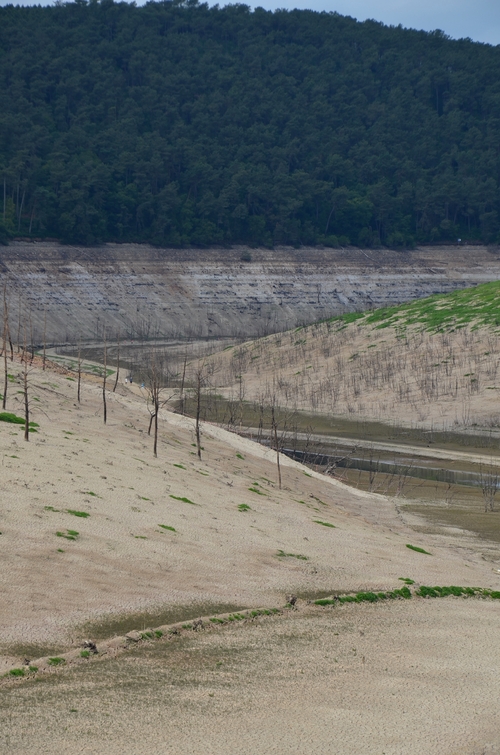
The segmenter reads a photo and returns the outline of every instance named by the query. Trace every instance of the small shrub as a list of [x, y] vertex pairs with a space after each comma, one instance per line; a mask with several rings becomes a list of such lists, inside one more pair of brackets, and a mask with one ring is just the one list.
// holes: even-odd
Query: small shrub
[[287, 553], [280, 549], [277, 553], [278, 558], [279, 557], [290, 557], [295, 558], [301, 560], [308, 560], [308, 557], [305, 556], [301, 554]]
[[236, 456], [238, 459], [243, 460], [244, 460], [245, 457], [242, 454], [238, 453], [237, 452]]
[[360, 592], [356, 594], [356, 601], [359, 602], [377, 602], [379, 599], [377, 595], [375, 593], [371, 592]]
[[173, 499], [177, 500], [193, 505], [198, 505], [186, 497], [176, 496], [172, 494], [170, 494], [170, 497]]
[[245, 512], [251, 510], [251, 507], [248, 505], [244, 503], [238, 505], [238, 510], [242, 512]]
[[67, 529], [66, 533], [58, 531], [55, 534], [59, 537], [66, 538], [64, 539], [75, 541], [79, 535], [78, 531]]
[[30, 665], [29, 667], [29, 671], [32, 673], [36, 673], [38, 671], [38, 667]]
[[[0, 412], [0, 421], [8, 423], [23, 425], [25, 424], [25, 420], [23, 417], [19, 417], [13, 413], [9, 412]], [[29, 428], [35, 428], [39, 427], [39, 424], [34, 422], [29, 422]]]
[[24, 677], [25, 675], [25, 670], [21, 668], [14, 668], [16, 669], [12, 669], [9, 671], [9, 675], [15, 677]]
[[406, 544], [406, 547], [416, 552], [428, 555], [433, 555], [422, 548], [415, 546], [414, 546], [410, 544]]
[[399, 598], [410, 599], [412, 596], [410, 591], [408, 587], [404, 587], [400, 589], [397, 589], [388, 594], [388, 597], [393, 598]]
[[163, 632], [160, 630], [156, 630], [155, 629], [154, 634], [156, 638], [161, 638], [163, 636]]
[[88, 650], [82, 650], [80, 653], [80, 657], [85, 658], [89, 658], [90, 656], [90, 651]]
[[48, 659], [49, 665], [53, 666], [57, 666], [65, 664], [65, 659], [60, 657], [52, 657]]

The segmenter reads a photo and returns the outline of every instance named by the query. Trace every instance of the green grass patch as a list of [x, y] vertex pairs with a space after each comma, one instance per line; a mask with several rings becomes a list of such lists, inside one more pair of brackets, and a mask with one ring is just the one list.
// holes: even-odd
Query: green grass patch
[[238, 453], [237, 452], [236, 457], [240, 459], [240, 460], [244, 460], [245, 457], [242, 454]]
[[48, 660], [49, 665], [54, 666], [64, 665], [66, 662], [64, 658], [58, 657], [50, 657]]
[[428, 555], [433, 555], [424, 549], [410, 544], [406, 544], [406, 547], [411, 550], [420, 553]]
[[82, 491], [84, 495], [88, 495], [94, 497], [100, 497], [94, 492], [89, 490], [87, 491]]
[[193, 505], [197, 505], [197, 504], [189, 499], [190, 498], [180, 496], [176, 496], [172, 494], [170, 494], [170, 498], [186, 503]]
[[9, 676], [16, 677], [24, 677], [25, 675], [25, 670], [22, 668], [14, 668], [16, 669], [11, 669], [9, 672]]
[[238, 505], [238, 510], [242, 512], [245, 512], [251, 510], [251, 507], [248, 505], [244, 503]]
[[413, 580], [409, 578], [404, 578], [400, 577], [398, 579], [408, 585], [412, 585], [415, 583], [414, 580]]
[[181, 469], [186, 470], [186, 467], [181, 464], [173, 464], [173, 466]]
[[44, 506], [44, 510], [54, 512], [58, 512], [61, 511], [57, 509], [52, 506]]
[[87, 512], [80, 511], [68, 509], [66, 511], [67, 513], [77, 517], [83, 518], [87, 518], [91, 515]]
[[159, 527], [165, 530], [176, 532], [176, 530], [174, 527], [162, 524], [158, 524]]
[[447, 330], [471, 325], [476, 326], [496, 327], [500, 325], [500, 281], [495, 281], [463, 289], [447, 294], [438, 294], [405, 304], [380, 308], [372, 312], [352, 313], [332, 318], [329, 322], [337, 321], [346, 324], [362, 319], [362, 325], [372, 325], [377, 329], [396, 327], [403, 332], [409, 326], [416, 326], [423, 330], [434, 331]]
[[281, 558], [282, 557], [288, 557], [306, 561], [308, 558], [307, 556], [300, 554], [289, 553], [282, 551], [284, 550], [279, 549], [277, 553], [277, 556]]
[[90, 651], [88, 650], [82, 650], [80, 653], [80, 657], [85, 658], [89, 658], [90, 656]]
[[68, 529], [66, 532], [62, 532], [58, 531], [56, 532], [56, 536], [67, 539], [68, 540], [75, 541], [79, 535], [78, 531]]
[[[254, 486], [251, 487], [247, 489], [249, 490], [249, 491], [257, 494], [262, 496], [266, 496], [267, 494], [262, 490]], [[254, 484], [257, 485], [257, 483]]]
[[319, 524], [325, 526], [325, 527], [336, 528], [332, 523], [326, 522], [319, 520], [313, 520], [314, 522]]
[[[19, 417], [13, 413], [9, 412], [0, 412], [0, 421], [8, 423], [21, 425], [25, 425], [25, 420], [23, 417]], [[40, 424], [33, 422], [29, 422], [29, 428], [38, 428]]]

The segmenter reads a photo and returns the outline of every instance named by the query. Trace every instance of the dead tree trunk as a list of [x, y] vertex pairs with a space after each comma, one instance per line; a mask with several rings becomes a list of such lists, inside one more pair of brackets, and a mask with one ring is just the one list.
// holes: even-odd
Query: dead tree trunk
[[77, 366], [78, 364], [77, 391], [77, 398], [79, 405], [81, 402], [81, 374], [82, 370], [81, 351], [81, 345], [82, 344], [78, 343], [78, 359]]
[[117, 363], [116, 376], [113, 388], [113, 393], [115, 392], [118, 384], [119, 379], [120, 365], [120, 341], [118, 337], [117, 344]]
[[24, 346], [24, 359], [23, 382], [24, 406], [25, 414], [25, 418], [24, 437], [25, 441], [29, 441], [29, 406], [28, 383], [28, 360], [26, 352], [27, 350], [26, 332], [25, 331]]
[[6, 406], [8, 386], [8, 378], [7, 355], [7, 345], [8, 323], [8, 309], [6, 291], [6, 286], [4, 286], [4, 296], [3, 329], [3, 349], [4, 371], [4, 385], [2, 403], [3, 410], [5, 410]]
[[103, 419], [105, 425], [107, 422], [107, 413], [106, 392], [107, 370], [107, 346], [106, 335], [104, 331], [104, 338], [103, 361], [103, 384], [102, 388], [103, 406]]
[[183, 370], [180, 391], [180, 411], [183, 416], [185, 412], [185, 405], [184, 390], [185, 380], [187, 361], [187, 350], [184, 355], [183, 366]]
[[47, 313], [45, 308], [44, 315], [44, 323], [43, 344], [43, 351], [42, 368], [44, 372], [46, 368], [46, 333], [47, 317]]
[[278, 486], [281, 491], [282, 484], [280, 464], [280, 452], [278, 436], [277, 428], [277, 424], [275, 412], [275, 406], [274, 401], [271, 408], [271, 428], [275, 446], [278, 477]]

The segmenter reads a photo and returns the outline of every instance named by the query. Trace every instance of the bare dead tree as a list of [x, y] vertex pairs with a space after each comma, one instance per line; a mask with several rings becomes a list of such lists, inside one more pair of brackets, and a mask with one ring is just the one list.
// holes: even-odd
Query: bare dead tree
[[77, 366], [77, 398], [79, 405], [81, 402], [81, 381], [82, 367], [81, 348], [81, 344], [80, 339], [78, 343]]
[[24, 329], [24, 341], [23, 345], [24, 353], [23, 385], [24, 410], [25, 416], [24, 437], [25, 441], [29, 442], [30, 422], [30, 417], [29, 394], [28, 388], [29, 384], [28, 379], [28, 369], [27, 346], [27, 341], [26, 326]]
[[152, 427], [154, 427], [154, 434], [153, 449], [154, 457], [157, 458], [158, 442], [158, 431], [159, 413], [161, 408], [170, 401], [174, 394], [166, 395], [167, 387], [165, 383], [166, 376], [166, 372], [164, 359], [159, 356], [154, 348], [150, 354], [147, 375], [147, 404], [150, 415], [150, 420], [148, 430], [150, 436]]
[[21, 317], [22, 313], [21, 310], [21, 292], [19, 292], [18, 303], [18, 319], [17, 342], [17, 353], [19, 354], [21, 350]]
[[278, 478], [278, 486], [281, 491], [282, 484], [281, 471], [280, 464], [280, 447], [278, 439], [278, 425], [276, 417], [276, 410], [275, 401], [273, 400], [271, 407], [271, 429], [275, 447]]
[[6, 285], [4, 285], [3, 329], [3, 351], [2, 351], [4, 363], [4, 385], [2, 401], [2, 407], [4, 411], [6, 407], [8, 385], [8, 377], [7, 354], [7, 342], [9, 326], [8, 323], [8, 309], [6, 289]]
[[179, 405], [182, 416], [185, 412], [185, 397], [184, 392], [186, 372], [187, 360], [187, 347], [186, 349], [183, 361], [183, 367], [181, 383], [180, 390], [180, 401]]
[[33, 363], [34, 355], [34, 346], [33, 329], [32, 314], [30, 309], [29, 317], [30, 339], [30, 365], [34, 364]]
[[202, 379], [203, 381], [202, 372], [202, 368], [197, 370], [196, 381], [196, 408], [195, 429], [197, 449], [197, 454], [199, 459], [201, 460], [201, 449], [200, 426], [201, 397]]
[[206, 363], [204, 359], [201, 364], [198, 363], [194, 371], [193, 378], [193, 387], [195, 402], [195, 430], [197, 453], [199, 459], [201, 460], [201, 453], [202, 449], [201, 444], [201, 431], [200, 427], [202, 398], [202, 393], [207, 381], [206, 370]]
[[106, 332], [104, 328], [103, 335], [103, 383], [102, 387], [103, 409], [103, 420], [105, 425], [107, 422], [107, 413], [106, 392], [107, 370], [107, 347]]
[[114, 384], [113, 389], [113, 393], [115, 392], [118, 385], [120, 369], [120, 338], [118, 335], [117, 342], [117, 364], [116, 375]]
[[44, 321], [43, 342], [43, 347], [42, 368], [44, 372], [46, 368], [46, 339], [47, 317], [47, 312], [45, 308], [44, 313]]
[[484, 509], [486, 513], [491, 512], [495, 510], [494, 503], [494, 499], [497, 493], [500, 482], [500, 478], [499, 471], [490, 464], [490, 468], [487, 469], [480, 465], [480, 484], [484, 502]]

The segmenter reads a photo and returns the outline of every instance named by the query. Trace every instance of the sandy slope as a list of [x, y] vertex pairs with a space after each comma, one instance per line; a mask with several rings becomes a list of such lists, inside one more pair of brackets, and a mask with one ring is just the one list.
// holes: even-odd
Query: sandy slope
[[[165, 606], [197, 604], [283, 605], [285, 593], [401, 587], [398, 577], [411, 577], [421, 583], [477, 585], [500, 589], [498, 547], [459, 536], [420, 535], [410, 530], [399, 518], [394, 500], [356, 491], [283, 458], [283, 490], [278, 491], [272, 452], [214, 426], [203, 427], [203, 461], [194, 456], [192, 421], [163, 411], [159, 457], [154, 460], [144, 399], [121, 386], [120, 393], [108, 396], [108, 425], [102, 423], [100, 387], [94, 382], [84, 385], [82, 406], [76, 404], [76, 385], [64, 375], [33, 368], [29, 374], [34, 418], [41, 426], [26, 444], [18, 426], [0, 423], [1, 472], [0, 477], [0, 643], [3, 669], [20, 664], [26, 647], [47, 643], [59, 650], [78, 645], [85, 636], [81, 624], [89, 618]], [[326, 753], [447, 754], [498, 753], [498, 606], [493, 602], [449, 599], [435, 603], [416, 599], [405, 603], [320, 610], [304, 607], [285, 616], [178, 641], [168, 652], [163, 643], [85, 668], [64, 671], [41, 682], [11, 682], [0, 692], [0, 745], [5, 752], [125, 754], [203, 752]], [[9, 410], [20, 410], [20, 383], [10, 382]], [[417, 554], [404, 547], [407, 542], [427, 548], [433, 556]], [[56, 535], [69, 530], [80, 532], [75, 542]], [[213, 677], [221, 658], [227, 669]], [[67, 509], [90, 513], [88, 518], [77, 517]], [[8, 368], [17, 376], [21, 367], [16, 363]], [[308, 557], [277, 556], [278, 551]], [[314, 521], [333, 522], [335, 530]]]
[[500, 422], [499, 390], [500, 340], [498, 329], [468, 327], [447, 332], [434, 333], [408, 328], [404, 338], [395, 327], [378, 328], [360, 321], [345, 326], [342, 322], [320, 323], [255, 340], [211, 356], [205, 362], [205, 369], [211, 371], [210, 380], [219, 392], [236, 402], [241, 394], [245, 401], [268, 404], [274, 399], [278, 406], [322, 415], [374, 420], [389, 424], [451, 430], [470, 429], [476, 424], [487, 429], [498, 427]]
[[[75, 639], [71, 627], [90, 617], [109, 612], [131, 611], [155, 604], [187, 604], [193, 602], [234, 602], [249, 606], [274, 601], [288, 590], [327, 590], [394, 586], [401, 575], [426, 582], [476, 584], [499, 587], [500, 577], [466, 543], [408, 534], [398, 518], [392, 500], [357, 492], [321, 475], [308, 476], [300, 465], [284, 459], [283, 490], [277, 491], [275, 466], [270, 452], [218, 428], [206, 427], [202, 462], [194, 455], [192, 421], [163, 413], [159, 459], [153, 459], [144, 401], [133, 395], [109, 395], [109, 424], [102, 424], [99, 386], [84, 385], [82, 406], [75, 404], [75, 384], [63, 376], [32, 369], [33, 416], [40, 424], [40, 431], [26, 444], [18, 427], [0, 422], [0, 439], [2, 456], [0, 522], [2, 556], [0, 641], [5, 644]], [[433, 551], [433, 558], [416, 555], [404, 547], [408, 539]], [[79, 531], [76, 542], [56, 536], [56, 532]], [[277, 557], [277, 551], [307, 556], [307, 560]], [[11, 407], [20, 387], [10, 383]], [[67, 509], [90, 513], [87, 519], [67, 513]], [[335, 523], [336, 529], [320, 526], [314, 519]], [[159, 528], [159, 523], [175, 528], [176, 533]], [[237, 509], [243, 503], [251, 507], [244, 513]]]

